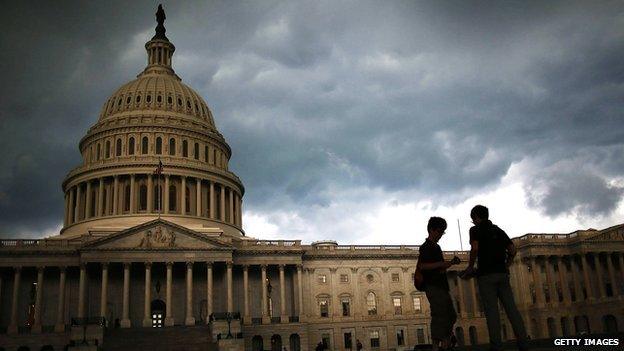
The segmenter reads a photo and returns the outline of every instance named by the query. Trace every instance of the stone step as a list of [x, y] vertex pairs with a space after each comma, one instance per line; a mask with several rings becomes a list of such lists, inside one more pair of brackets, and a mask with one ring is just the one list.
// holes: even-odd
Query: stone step
[[208, 326], [173, 326], [175, 327], [155, 328], [124, 328], [109, 330], [104, 337], [103, 350], [108, 351], [134, 350], [173, 351], [217, 351], [217, 347], [211, 338]]

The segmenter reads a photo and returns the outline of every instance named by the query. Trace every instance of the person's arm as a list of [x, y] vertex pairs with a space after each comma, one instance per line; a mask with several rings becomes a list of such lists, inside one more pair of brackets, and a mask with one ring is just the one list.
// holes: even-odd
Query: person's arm
[[470, 242], [471, 248], [469, 258], [468, 268], [473, 270], [477, 256], [479, 247], [478, 242], [477, 240], [471, 240]]
[[432, 270], [445, 269], [449, 268], [452, 264], [452, 262], [450, 261], [438, 261], [440, 262], [420, 263], [419, 262], [419, 266], [420, 270]]

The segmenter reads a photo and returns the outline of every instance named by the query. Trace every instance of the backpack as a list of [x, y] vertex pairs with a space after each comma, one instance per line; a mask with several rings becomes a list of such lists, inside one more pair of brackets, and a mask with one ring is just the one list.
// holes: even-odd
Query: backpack
[[414, 273], [414, 287], [419, 291], [424, 291], [425, 286], [424, 281], [424, 277], [417, 263], [416, 269]]

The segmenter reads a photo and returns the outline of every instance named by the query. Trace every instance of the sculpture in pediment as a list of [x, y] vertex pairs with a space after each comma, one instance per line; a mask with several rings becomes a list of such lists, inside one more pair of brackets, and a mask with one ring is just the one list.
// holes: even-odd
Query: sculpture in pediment
[[170, 230], [164, 229], [161, 227], [157, 227], [154, 231], [148, 230], [143, 233], [143, 237], [140, 242], [138, 246], [140, 248], [152, 248], [175, 247], [176, 233]]

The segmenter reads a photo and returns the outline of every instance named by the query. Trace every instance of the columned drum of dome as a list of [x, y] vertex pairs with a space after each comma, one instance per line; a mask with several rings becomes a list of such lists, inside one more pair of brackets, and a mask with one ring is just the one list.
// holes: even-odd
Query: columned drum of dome
[[[147, 65], [137, 78], [121, 86], [105, 102], [97, 122], [90, 128], [78, 145], [84, 162], [66, 175], [62, 185], [66, 197], [64, 226], [61, 233], [64, 238], [77, 236], [89, 232], [105, 232], [122, 230], [161, 217], [169, 221], [191, 228], [202, 228], [235, 236], [242, 235], [242, 202], [244, 187], [239, 178], [227, 168], [232, 151], [216, 127], [212, 112], [200, 95], [185, 84], [172, 68], [172, 59], [175, 47], [165, 35], [164, 11], [159, 18], [155, 36], [146, 43]], [[154, 174], [160, 161], [163, 165], [162, 174]]]

